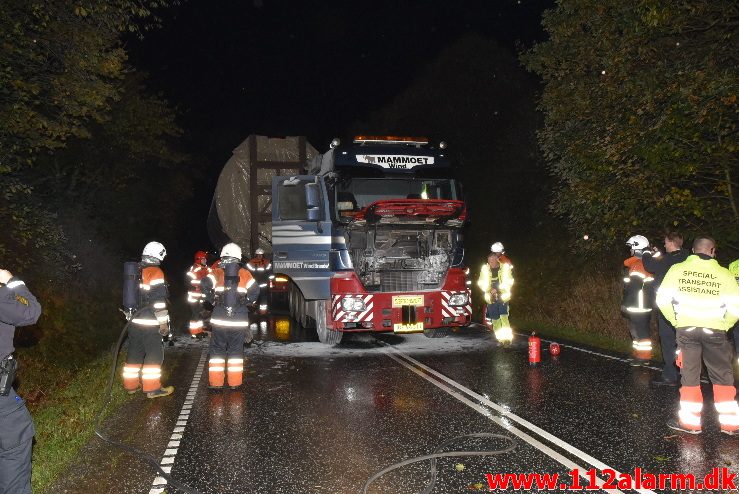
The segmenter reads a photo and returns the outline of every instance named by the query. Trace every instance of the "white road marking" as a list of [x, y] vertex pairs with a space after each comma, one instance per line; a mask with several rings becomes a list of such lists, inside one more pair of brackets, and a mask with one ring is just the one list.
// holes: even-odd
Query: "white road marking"
[[[174, 463], [187, 421], [188, 421], [193, 401], [197, 391], [206, 360], [208, 347], [203, 347], [198, 364], [184, 403], [166, 449], [160, 461], [160, 465], [165, 472], [169, 474]], [[161, 494], [166, 491], [167, 481], [164, 477], [157, 475], [153, 481], [149, 494]]]
[[[505, 425], [505, 420], [516, 422], [525, 429], [536, 434], [562, 449], [570, 453], [598, 470], [611, 469], [619, 476], [619, 472], [611, 467], [515, 414], [505, 407], [490, 400], [409, 356], [389, 346], [385, 346], [383, 349], [387, 355], [446, 392], [525, 440], [538, 449], [570, 469], [578, 468], [581, 472], [587, 472], [585, 468], [578, 466], [511, 425]], [[489, 410], [471, 402], [436, 379], [431, 378], [428, 374], [430, 374], [497, 412], [501, 417], [494, 417]], [[645, 494], [654, 494], [653, 490], [641, 489], [636, 491]], [[609, 493], [622, 491], [609, 489]], [[513, 429], [520, 431], [521, 435], [516, 433]], [[581, 477], [586, 478], [586, 474], [582, 473]], [[554, 457], [550, 452], [556, 453]], [[531, 438], [532, 442], [525, 438]], [[544, 446], [545, 450], [538, 446]]]
[[[569, 348], [585, 353], [626, 363], [628, 363], [629, 359], [606, 354], [595, 351], [582, 348], [573, 345], [561, 343], [554, 340], [544, 339], [546, 338], [541, 338], [541, 342], [557, 343], [561, 347]], [[647, 368], [658, 371], [662, 370], [661, 368], [653, 366], [642, 366], [640, 367]], [[514, 335], [525, 337], [528, 335], [522, 333], [514, 332]]]

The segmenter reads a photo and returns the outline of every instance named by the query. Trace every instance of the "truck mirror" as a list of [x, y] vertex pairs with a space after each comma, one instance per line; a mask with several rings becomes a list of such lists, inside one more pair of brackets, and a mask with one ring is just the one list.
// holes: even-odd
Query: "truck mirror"
[[310, 221], [319, 221], [321, 220], [320, 215], [320, 208], [316, 207], [309, 207], [307, 210], [307, 220]]
[[319, 188], [317, 183], [307, 183], [305, 186], [305, 191], [306, 203], [308, 210], [320, 207], [320, 199]]

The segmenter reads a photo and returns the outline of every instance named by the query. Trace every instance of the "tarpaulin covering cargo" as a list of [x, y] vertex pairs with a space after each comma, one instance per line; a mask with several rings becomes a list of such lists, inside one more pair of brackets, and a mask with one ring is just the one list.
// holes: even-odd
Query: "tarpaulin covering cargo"
[[218, 248], [230, 241], [236, 242], [246, 253], [260, 247], [271, 253], [271, 182], [273, 176], [298, 175], [304, 168], [307, 161], [313, 159], [318, 153], [303, 137], [293, 136], [282, 138], [273, 138], [251, 135], [236, 148], [220, 174], [214, 195], [208, 220], [208, 230], [212, 243]]

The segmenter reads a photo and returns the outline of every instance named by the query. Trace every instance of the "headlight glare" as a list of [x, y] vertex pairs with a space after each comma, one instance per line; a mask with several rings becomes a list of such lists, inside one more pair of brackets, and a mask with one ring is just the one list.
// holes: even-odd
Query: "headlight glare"
[[468, 302], [468, 295], [465, 293], [457, 293], [459, 294], [454, 294], [450, 297], [449, 301], [449, 305], [456, 306], [466, 305]]
[[341, 304], [343, 311], [362, 311], [366, 309], [365, 302], [360, 298], [356, 298], [348, 297], [342, 299]]

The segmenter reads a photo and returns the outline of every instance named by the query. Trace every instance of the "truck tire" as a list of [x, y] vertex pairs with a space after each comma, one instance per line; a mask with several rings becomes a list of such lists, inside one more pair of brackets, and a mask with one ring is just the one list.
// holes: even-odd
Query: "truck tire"
[[295, 293], [296, 291], [295, 285], [291, 282], [288, 288], [288, 306], [289, 314], [291, 318], [297, 320], [297, 315], [296, 310], [297, 302]]
[[441, 327], [439, 328], [429, 328], [424, 330], [424, 335], [429, 338], [443, 338], [448, 336], [450, 328], [446, 327]]
[[327, 325], [326, 314], [326, 301], [320, 300], [315, 302], [316, 306], [316, 329], [320, 343], [331, 345], [338, 345], [341, 341], [343, 336], [343, 332], [330, 330]]

